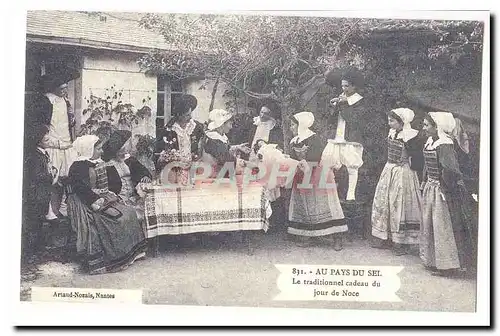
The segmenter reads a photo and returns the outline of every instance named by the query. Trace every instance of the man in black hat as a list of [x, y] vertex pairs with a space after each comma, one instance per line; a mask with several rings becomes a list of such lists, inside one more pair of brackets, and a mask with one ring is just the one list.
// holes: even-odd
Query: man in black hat
[[27, 114], [26, 123], [40, 123], [48, 126], [49, 132], [41, 145], [48, 153], [51, 163], [58, 171], [59, 179], [60, 183], [56, 185], [52, 194], [49, 212], [46, 219], [53, 220], [62, 217], [60, 210], [64, 192], [62, 183], [67, 176], [70, 167], [76, 156], [72, 147], [72, 143], [74, 139], [74, 133], [75, 119], [68, 98], [68, 82], [69, 82], [79, 77], [79, 71], [69, 69], [61, 69], [45, 75], [41, 77], [41, 92], [35, 99], [31, 106], [27, 106]]
[[[341, 80], [342, 93], [338, 97], [331, 99], [330, 104], [333, 108], [329, 120], [331, 127], [330, 141], [334, 144], [341, 165], [346, 167], [348, 175], [348, 187], [346, 196], [346, 200], [351, 201], [355, 200], [356, 189], [358, 178], [358, 170], [363, 164], [363, 151], [365, 142], [365, 123], [370, 121], [366, 113], [366, 109], [364, 97], [358, 91], [360, 84], [360, 75], [351, 71], [343, 74]], [[336, 86], [336, 83], [329, 83], [327, 76], [327, 85]], [[338, 178], [341, 185], [343, 184], [345, 178]], [[340, 171], [338, 175], [343, 175]]]
[[[377, 174], [377, 166], [380, 160], [373, 154], [378, 152], [375, 147], [386, 130], [386, 119], [377, 112], [360, 92], [363, 85], [363, 77], [357, 70], [350, 70], [343, 73], [339, 79], [343, 93], [329, 102], [332, 108], [329, 120], [331, 132], [329, 142], [333, 143], [337, 149], [341, 163], [347, 169], [347, 185], [346, 201], [352, 201], [356, 200], [356, 188], [358, 181], [358, 171], [361, 166], [365, 168], [370, 178]], [[338, 171], [337, 177], [340, 185], [346, 180], [344, 172]], [[334, 86], [339, 84], [331, 81], [335, 76], [327, 76], [326, 84]], [[364, 186], [363, 192], [370, 198], [375, 190], [364, 190], [369, 186]]]

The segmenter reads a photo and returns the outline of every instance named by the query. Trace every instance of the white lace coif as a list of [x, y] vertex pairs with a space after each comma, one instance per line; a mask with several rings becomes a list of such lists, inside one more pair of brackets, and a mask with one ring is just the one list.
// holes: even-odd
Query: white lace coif
[[232, 118], [232, 114], [229, 112], [225, 110], [220, 109], [216, 109], [209, 112], [209, 121], [208, 128], [209, 130], [213, 130], [221, 126], [227, 121]]
[[408, 108], [396, 108], [398, 109], [393, 109], [392, 112], [393, 112], [400, 117], [403, 122], [404, 125], [410, 124], [413, 120], [415, 115], [413, 110], [412, 110]]
[[453, 131], [455, 129], [456, 123], [455, 119], [452, 113], [446, 112], [431, 112], [427, 113], [429, 114], [436, 124], [438, 132], [443, 132], [447, 134], [448, 135], [450, 135]]
[[[398, 137], [404, 140], [405, 142], [417, 136], [418, 130], [412, 129], [411, 124], [415, 116], [414, 111], [408, 108], [397, 108], [397, 109], [390, 110], [397, 115], [402, 120], [403, 124], [403, 129], [399, 132]], [[394, 138], [396, 132], [393, 128], [389, 132], [389, 137]]]
[[90, 160], [93, 155], [94, 151], [94, 146], [100, 139], [95, 135], [84, 135], [79, 137], [73, 142], [73, 146], [76, 151], [78, 156], [77, 161], [81, 161]]
[[298, 135], [291, 140], [291, 142], [296, 142], [298, 143], [308, 138], [314, 134], [316, 133], [309, 129], [314, 124], [315, 118], [313, 113], [304, 111], [305, 112], [300, 112], [293, 115], [294, 117], [298, 122]]

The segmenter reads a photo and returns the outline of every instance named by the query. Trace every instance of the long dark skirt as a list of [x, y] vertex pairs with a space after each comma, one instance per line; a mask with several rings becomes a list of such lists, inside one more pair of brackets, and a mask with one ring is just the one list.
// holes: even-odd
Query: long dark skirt
[[346, 223], [341, 205], [335, 189], [321, 190], [312, 189], [308, 192], [301, 192], [296, 189], [292, 190], [289, 208], [289, 222], [288, 233], [296, 236], [313, 237], [325, 236], [348, 231], [347, 223]]
[[133, 263], [135, 260], [144, 255], [146, 248], [146, 241], [143, 230], [139, 222], [134, 208], [123, 204], [118, 203], [112, 206], [117, 214], [121, 213], [120, 218], [114, 218], [100, 212], [93, 211], [83, 204], [75, 194], [70, 194], [67, 199], [68, 207], [68, 214], [71, 219], [72, 226], [77, 236], [77, 252], [83, 262], [83, 266], [88, 273], [93, 274], [116, 272], [124, 269]]
[[445, 270], [462, 267], [469, 268], [475, 268], [477, 249], [477, 212], [472, 198], [464, 188], [460, 187], [451, 192], [444, 193], [439, 184], [431, 182], [427, 182], [424, 187], [423, 194], [423, 220], [421, 234], [421, 258], [426, 266]]
[[458, 185], [453, 194], [447, 193], [447, 201], [450, 212], [455, 239], [458, 249], [458, 253], [461, 266], [468, 268], [475, 269], [477, 265], [477, 243], [478, 221], [478, 213], [477, 204], [464, 186]]

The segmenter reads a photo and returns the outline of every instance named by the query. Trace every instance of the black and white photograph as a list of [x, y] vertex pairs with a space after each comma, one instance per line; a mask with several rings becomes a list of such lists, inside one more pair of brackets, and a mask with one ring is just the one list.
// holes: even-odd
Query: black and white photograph
[[280, 308], [292, 311], [299, 310], [446, 313], [478, 313], [479, 273], [489, 278], [489, 266], [480, 259], [489, 255], [489, 201], [489, 136], [482, 136], [489, 126], [489, 69], [489, 12], [442, 12], [376, 16], [322, 12], [158, 12], [59, 10], [36, 10], [25, 12], [25, 62], [23, 111], [22, 160], [18, 222], [9, 224], [18, 228], [20, 274], [19, 301], [23, 304], [65, 304], [65, 308], [124, 305], [190, 307]]

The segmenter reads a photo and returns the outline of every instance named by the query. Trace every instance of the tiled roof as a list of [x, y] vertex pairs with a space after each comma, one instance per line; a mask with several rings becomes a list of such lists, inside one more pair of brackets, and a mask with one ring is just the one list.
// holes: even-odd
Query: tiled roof
[[100, 44], [127, 47], [130, 49], [172, 49], [164, 40], [162, 36], [139, 26], [139, 20], [143, 14], [139, 13], [124, 13], [114, 12], [91, 15], [85, 12], [67, 11], [28, 11], [27, 16], [27, 34], [28, 38], [33, 37], [59, 41], [74, 42], [83, 45], [87, 44], [94, 47]]

